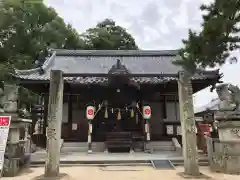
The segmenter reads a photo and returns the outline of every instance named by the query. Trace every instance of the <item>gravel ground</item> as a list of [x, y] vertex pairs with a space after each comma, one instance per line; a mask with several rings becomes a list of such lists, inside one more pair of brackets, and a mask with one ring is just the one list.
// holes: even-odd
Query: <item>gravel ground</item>
[[[64, 180], [146, 180], [150, 179], [154, 180], [158, 180], [162, 179], [167, 180], [179, 180], [184, 179], [178, 175], [179, 172], [183, 172], [183, 167], [177, 167], [176, 170], [156, 170], [151, 167], [146, 166], [146, 167], [141, 166], [137, 167], [133, 167], [125, 166], [118, 167], [114, 166], [110, 167], [73, 167], [61, 167], [60, 172], [67, 175], [59, 179]], [[40, 176], [44, 173], [44, 168], [42, 167], [40, 168], [31, 168], [22, 173], [21, 175], [13, 178], [0, 178], [3, 180], [38, 180]], [[201, 172], [215, 180], [239, 180], [240, 176], [236, 175], [228, 175], [216, 173], [211, 173], [208, 167], [201, 167]]]

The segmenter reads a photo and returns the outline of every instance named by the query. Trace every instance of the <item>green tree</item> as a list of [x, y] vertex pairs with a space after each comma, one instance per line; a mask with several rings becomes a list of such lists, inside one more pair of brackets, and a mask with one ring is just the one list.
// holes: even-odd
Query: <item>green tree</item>
[[0, 50], [0, 62], [5, 65], [4, 67], [11, 65], [18, 69], [22, 69], [31, 68], [34, 64], [35, 60], [39, 59], [39, 53], [46, 50], [46, 48], [84, 48], [83, 42], [80, 37], [78, 33], [71, 26], [64, 23], [63, 19], [59, 17], [53, 8], [48, 8], [44, 5], [42, 1], [22, 0], [23, 1], [6, 0], [2, 5], [0, 11], [1, 16], [0, 27], [0, 41], [1, 45]]
[[226, 1], [222, 0], [216, 0], [209, 5], [202, 5], [200, 9], [204, 12], [203, 18], [202, 29], [199, 33], [194, 32], [189, 29], [189, 34], [188, 39], [183, 41], [184, 47], [180, 52], [181, 59], [176, 62], [181, 65], [186, 69], [193, 72], [200, 67], [204, 68], [209, 67], [213, 67], [224, 64], [228, 60], [235, 60], [235, 57], [231, 56], [231, 52], [239, 48], [239, 44], [240, 40], [238, 34], [240, 30], [238, 26], [238, 22], [240, 21], [240, 0], [230, 0]]
[[[59, 17], [53, 8], [48, 8], [44, 5], [42, 0], [18, 0], [20, 1], [12, 0], [6, 0], [0, 3], [0, 76], [0, 81], [11, 81], [14, 73], [14, 68], [21, 69], [28, 69], [36, 66], [35, 62], [37, 59], [40, 65], [45, 61], [46, 53], [48, 48], [67, 48], [71, 49], [78, 48], [83, 48], [84, 46], [79, 34], [71, 26], [64, 23], [63, 19]], [[29, 96], [23, 95], [20, 102], [31, 101], [36, 100], [36, 96], [24, 89], [21, 94], [27, 93]]]
[[[187, 40], [183, 41], [185, 47], [180, 50], [178, 59], [175, 63], [182, 66], [184, 71], [184, 75], [181, 81], [182, 85], [187, 88], [187, 92], [192, 92], [191, 79], [192, 75], [196, 73], [201, 69], [205, 69], [207, 67], [215, 67], [223, 64], [228, 60], [235, 60], [235, 57], [231, 57], [231, 52], [239, 48], [239, 35], [238, 37], [239, 30], [238, 23], [240, 20], [240, 0], [216, 0], [209, 5], [202, 5], [200, 9], [204, 12], [203, 19], [202, 28], [199, 34], [189, 29], [189, 34]], [[190, 159], [190, 158], [185, 161], [185, 173], [192, 175], [199, 175], [199, 169], [197, 165], [193, 167], [188, 165], [194, 164], [195, 158]], [[188, 113], [193, 111], [192, 97], [189, 97], [188, 101], [182, 102], [182, 107], [186, 109], [185, 113], [188, 118], [192, 115]], [[185, 119], [184, 125], [189, 128], [193, 128], [193, 123], [194, 119], [190, 117], [191, 121]], [[196, 148], [194, 148], [189, 150], [194, 152], [196, 155]], [[189, 137], [185, 137], [184, 139], [189, 142]]]
[[133, 50], [138, 49], [138, 47], [133, 37], [122, 27], [116, 24], [113, 20], [109, 19], [106, 19], [96, 25], [96, 27], [88, 29], [82, 36], [86, 44], [86, 48], [89, 49], [98, 49], [117, 50]]

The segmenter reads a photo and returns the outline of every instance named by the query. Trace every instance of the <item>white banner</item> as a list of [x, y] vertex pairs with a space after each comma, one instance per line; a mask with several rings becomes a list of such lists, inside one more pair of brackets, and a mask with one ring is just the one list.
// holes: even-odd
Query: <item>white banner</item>
[[0, 173], [1, 171], [0, 178], [2, 173], [4, 162], [4, 156], [6, 148], [8, 136], [10, 124], [11, 122], [11, 116], [0, 116]]

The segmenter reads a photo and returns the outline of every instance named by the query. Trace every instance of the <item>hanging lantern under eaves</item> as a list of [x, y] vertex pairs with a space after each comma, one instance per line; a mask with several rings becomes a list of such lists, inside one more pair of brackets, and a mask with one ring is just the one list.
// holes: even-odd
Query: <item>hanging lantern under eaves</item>
[[88, 106], [86, 110], [86, 118], [89, 120], [93, 120], [94, 118], [95, 111], [95, 107], [93, 106]]
[[143, 118], [146, 119], [150, 119], [151, 117], [151, 107], [149, 106], [143, 106]]

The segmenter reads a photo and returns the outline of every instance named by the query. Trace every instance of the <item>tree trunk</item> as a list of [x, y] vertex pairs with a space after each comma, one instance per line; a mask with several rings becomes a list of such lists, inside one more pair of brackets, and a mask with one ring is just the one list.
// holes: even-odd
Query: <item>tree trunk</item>
[[180, 116], [182, 131], [182, 143], [183, 147], [184, 165], [184, 173], [188, 175], [195, 176], [199, 176], [199, 169], [197, 157], [197, 149], [195, 123], [193, 104], [192, 92], [191, 75], [191, 74], [185, 71], [181, 72], [179, 72], [178, 87], [179, 98]]
[[49, 95], [48, 114], [48, 125], [46, 133], [47, 135], [47, 146], [46, 148], [47, 152], [47, 156], [45, 168], [45, 176], [48, 177], [55, 177], [59, 175], [60, 154], [61, 132], [62, 117], [63, 95], [63, 85], [64, 87], [63, 80], [62, 71], [58, 70], [52, 70], [51, 72], [50, 87]]

